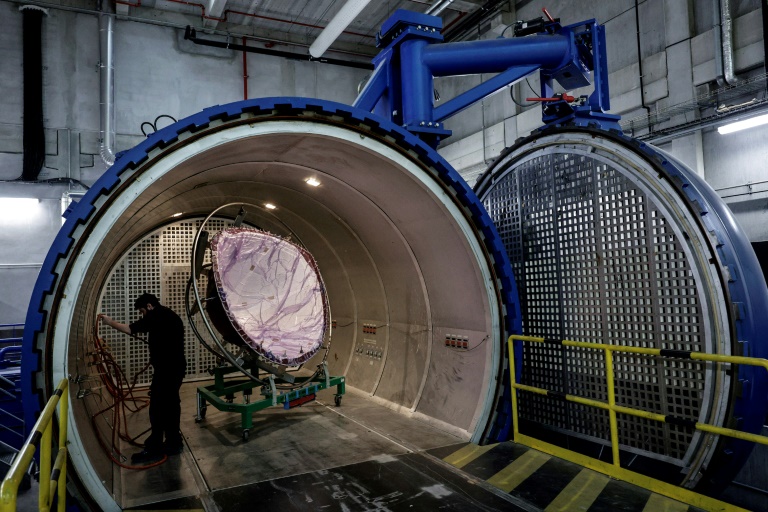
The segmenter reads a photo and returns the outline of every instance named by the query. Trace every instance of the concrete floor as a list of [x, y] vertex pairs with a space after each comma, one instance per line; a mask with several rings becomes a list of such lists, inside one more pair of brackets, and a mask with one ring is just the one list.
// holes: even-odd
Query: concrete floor
[[[196, 389], [206, 382], [186, 383], [182, 388], [182, 431], [185, 441], [184, 452], [151, 469], [137, 470], [115, 468], [119, 506], [127, 510], [181, 510], [212, 511], [273, 510], [388, 511], [413, 510], [510, 511], [571, 510], [645, 512], [657, 510], [692, 511], [698, 510], [629, 484], [613, 480], [570, 463], [510, 442], [480, 447], [468, 444], [465, 440], [395, 412], [353, 393], [345, 394], [340, 408], [333, 405], [334, 389], [321, 391], [316, 401], [285, 411], [280, 405], [255, 413], [248, 441], [243, 440], [240, 414], [218, 411], [209, 405], [205, 420], [196, 423]], [[18, 511], [37, 510], [37, 482], [31, 490], [19, 496]], [[132, 432], [140, 432], [149, 425], [146, 409], [130, 418]], [[138, 449], [123, 446], [123, 453], [129, 455]]]
[[[466, 476], [451, 466], [428, 454], [427, 450], [459, 444], [465, 440], [394, 412], [355, 394], [345, 394], [340, 408], [333, 405], [334, 389], [322, 391], [315, 401], [287, 411], [278, 406], [253, 414], [254, 424], [247, 442], [243, 440], [240, 414], [217, 411], [209, 405], [205, 420], [197, 424], [194, 419], [196, 387], [206, 383], [187, 383], [182, 388], [182, 429], [186, 446], [183, 454], [171, 457], [163, 465], [143, 471], [120, 470], [120, 506], [132, 510], [187, 509], [225, 511], [252, 510], [256, 503], [269, 510], [435, 510], [529, 510], [515, 498], [479, 481], [468, 489]], [[147, 419], [145, 412], [139, 414], [131, 430], [140, 432]]]

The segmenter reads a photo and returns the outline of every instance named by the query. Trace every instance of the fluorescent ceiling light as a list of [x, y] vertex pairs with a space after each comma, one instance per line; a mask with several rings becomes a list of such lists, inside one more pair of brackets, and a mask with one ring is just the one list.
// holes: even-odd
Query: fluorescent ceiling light
[[317, 58], [321, 57], [344, 30], [359, 14], [371, 0], [347, 0], [346, 4], [342, 7], [309, 48], [309, 52], [312, 57]]
[[307, 178], [309, 179], [305, 180], [306, 183], [311, 186], [316, 187], [320, 185], [320, 182], [314, 178]]
[[761, 125], [768, 123], [768, 113], [763, 115], [757, 116], [718, 127], [718, 132], [721, 134], [727, 134]]
[[272, 210], [277, 208], [276, 207], [276, 206], [270, 203], [266, 203], [264, 206], [268, 209]]

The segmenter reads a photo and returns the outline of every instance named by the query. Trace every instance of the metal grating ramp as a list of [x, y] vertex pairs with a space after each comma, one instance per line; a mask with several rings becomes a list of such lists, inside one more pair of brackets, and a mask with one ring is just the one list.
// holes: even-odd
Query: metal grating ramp
[[[608, 476], [536, 450], [510, 442], [481, 446], [473, 444], [460, 444], [429, 450], [430, 454], [467, 473], [546, 512], [579, 510], [596, 512], [600, 511], [655, 512], [662, 510], [673, 512], [700, 512], [701, 509], [625, 482], [614, 480]], [[731, 506], [729, 510], [743, 510]]]

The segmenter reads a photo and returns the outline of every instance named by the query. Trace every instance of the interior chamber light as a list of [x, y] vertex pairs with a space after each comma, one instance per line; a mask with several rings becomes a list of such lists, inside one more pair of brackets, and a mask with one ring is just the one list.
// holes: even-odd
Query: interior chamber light
[[762, 115], [739, 121], [722, 126], [717, 129], [720, 134], [727, 134], [761, 125], [768, 123], [768, 114]]
[[311, 186], [316, 187], [320, 185], [320, 182], [314, 178], [307, 178], [309, 179], [305, 180], [306, 183]]
[[183, 216], [183, 212], [176, 212], [178, 213], [174, 213], [171, 217], [173, 218], [177, 218], [181, 216], [182, 214]]
[[272, 210], [276, 209], [276, 206], [273, 204], [269, 203], [265, 203], [264, 207], [265, 206], [268, 209]]

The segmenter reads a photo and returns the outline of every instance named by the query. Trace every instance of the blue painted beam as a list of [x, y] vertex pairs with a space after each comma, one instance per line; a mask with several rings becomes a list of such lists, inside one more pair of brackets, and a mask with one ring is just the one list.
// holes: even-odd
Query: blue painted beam
[[500, 89], [521, 79], [538, 69], [536, 65], [530, 65], [511, 68], [504, 72], [499, 74], [492, 78], [448, 101], [442, 105], [434, 109], [433, 116], [433, 120], [439, 122], [447, 118], [452, 116]]
[[544, 35], [519, 38], [510, 38], [431, 45], [424, 49], [423, 58], [424, 63], [434, 76], [438, 77], [471, 74], [502, 72], [513, 66], [535, 65], [539, 68], [557, 68], [566, 64], [572, 55], [570, 38], [560, 35]]

